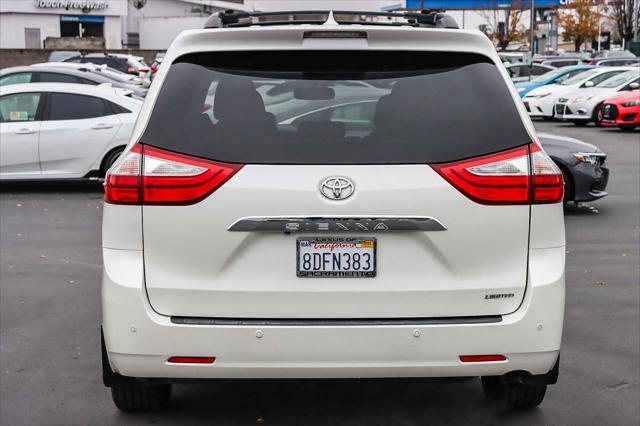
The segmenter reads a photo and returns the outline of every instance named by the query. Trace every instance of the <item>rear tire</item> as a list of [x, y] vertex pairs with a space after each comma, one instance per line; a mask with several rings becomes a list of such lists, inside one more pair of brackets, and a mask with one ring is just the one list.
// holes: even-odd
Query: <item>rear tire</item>
[[482, 388], [484, 393], [487, 398], [494, 399], [499, 399], [505, 396], [506, 390], [506, 386], [501, 376], [482, 376], [481, 379]]
[[520, 409], [529, 409], [540, 405], [544, 398], [546, 391], [547, 385], [535, 385], [513, 384], [509, 384], [506, 388], [506, 397], [508, 405], [513, 408]]
[[132, 380], [131, 382], [121, 383], [111, 388], [112, 399], [117, 408], [125, 412], [146, 412], [159, 410], [168, 406], [171, 393], [171, 385], [164, 385], [146, 386], [143, 384]]

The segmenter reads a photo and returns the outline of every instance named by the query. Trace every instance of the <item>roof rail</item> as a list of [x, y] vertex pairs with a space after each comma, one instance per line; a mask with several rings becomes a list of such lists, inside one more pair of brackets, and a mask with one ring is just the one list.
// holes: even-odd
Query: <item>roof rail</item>
[[[231, 9], [212, 14], [205, 23], [204, 29], [256, 26], [313, 24], [318, 25], [328, 24], [351, 25], [357, 24], [366, 25], [401, 26], [441, 28], [452, 29], [460, 29], [454, 18], [449, 15], [437, 10], [424, 10], [413, 12], [387, 12], [353, 11], [310, 10], [298, 11], [256, 12], [235, 11]], [[366, 21], [369, 17], [386, 18], [388, 20]], [[271, 17], [283, 17], [278, 20], [260, 20], [260, 18], [269, 18]]]

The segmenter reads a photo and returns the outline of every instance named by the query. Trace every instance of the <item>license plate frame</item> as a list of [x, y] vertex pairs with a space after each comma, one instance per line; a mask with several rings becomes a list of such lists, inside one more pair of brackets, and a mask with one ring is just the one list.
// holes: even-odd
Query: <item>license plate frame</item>
[[[296, 275], [300, 278], [375, 278], [377, 275], [377, 256], [378, 242], [375, 237], [298, 237], [296, 240]], [[372, 269], [369, 271], [357, 271], [353, 270], [345, 271], [309, 271], [301, 269], [301, 242], [333, 243], [354, 244], [366, 242], [372, 242], [373, 248], [365, 248], [361, 251], [372, 251]]]

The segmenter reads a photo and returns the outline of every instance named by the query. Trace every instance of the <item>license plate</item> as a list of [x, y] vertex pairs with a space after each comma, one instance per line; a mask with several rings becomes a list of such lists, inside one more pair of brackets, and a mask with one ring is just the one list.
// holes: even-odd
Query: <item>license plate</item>
[[354, 238], [321, 237], [317, 238], [298, 238], [296, 242], [297, 246], [297, 276], [307, 278], [371, 278], [376, 276], [376, 256], [377, 242], [375, 238]]

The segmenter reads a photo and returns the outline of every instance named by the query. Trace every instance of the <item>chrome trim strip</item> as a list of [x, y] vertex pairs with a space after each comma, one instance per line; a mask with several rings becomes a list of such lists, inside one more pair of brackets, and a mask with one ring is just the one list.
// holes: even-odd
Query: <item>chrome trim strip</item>
[[415, 231], [443, 231], [447, 229], [441, 222], [434, 218], [426, 216], [407, 217], [393, 216], [378, 216], [372, 217], [349, 215], [347, 216], [323, 216], [319, 217], [311, 216], [297, 216], [245, 217], [239, 219], [229, 226], [228, 231], [237, 232], [282, 232], [287, 233], [310, 232], [350, 233], [369, 232], [367, 233], [378, 232]]
[[389, 326], [435, 325], [458, 324], [481, 324], [498, 323], [502, 321], [502, 315], [491, 315], [490, 316], [456, 317], [424, 318], [360, 318], [334, 319], [330, 318], [324, 319], [302, 319], [291, 318], [281, 319], [243, 318], [223, 318], [187, 317], [171, 316], [171, 322], [175, 324], [188, 325], [231, 326]]

